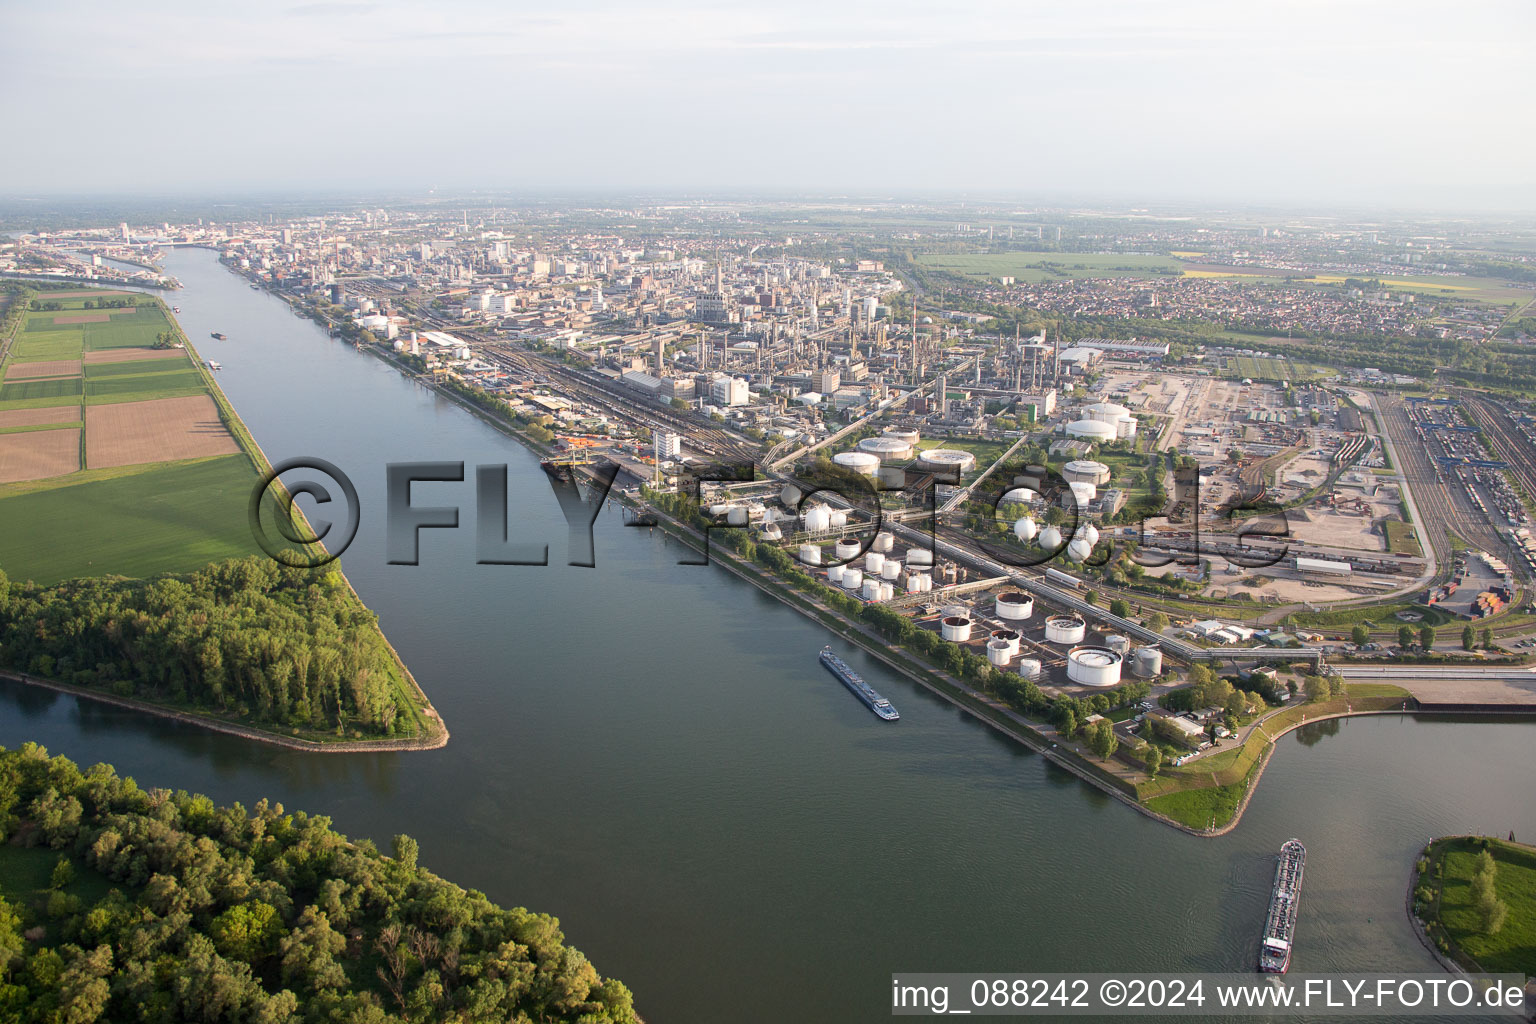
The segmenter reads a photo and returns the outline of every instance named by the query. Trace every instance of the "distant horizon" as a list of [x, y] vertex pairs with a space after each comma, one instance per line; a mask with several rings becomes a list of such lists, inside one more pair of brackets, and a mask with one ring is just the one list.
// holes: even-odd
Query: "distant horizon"
[[1474, 211], [1536, 208], [1536, 138], [1521, 130], [1531, 87], [1526, 46], [1536, 35], [1536, 7], [1518, 0], [1482, 0], [1447, 11], [1425, 0], [1383, 6], [1362, 0], [1253, 6], [1198, 0], [1070, 6], [961, 0], [943, 9], [857, 1], [829, 5], [787, 0], [771, 13], [682, 0], [647, 9], [594, 0], [531, 12], [468, 0], [426, 10], [387, 1], [194, 6], [158, 0], [124, 9], [64, 0], [54, 5], [12, 5], [0, 46], [0, 86], [17, 156], [0, 167], [0, 196], [446, 190], [889, 193], [1098, 198], [1093, 202], [1243, 204]]

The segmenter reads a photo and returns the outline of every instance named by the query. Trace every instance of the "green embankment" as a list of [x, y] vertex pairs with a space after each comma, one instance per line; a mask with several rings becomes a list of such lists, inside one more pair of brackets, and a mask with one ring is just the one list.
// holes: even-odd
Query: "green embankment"
[[[1536, 847], [1483, 837], [1457, 837], [1434, 841], [1421, 859], [1415, 892], [1416, 911], [1430, 936], [1443, 953], [1475, 970], [1536, 975]], [[1496, 933], [1488, 934], [1481, 914], [1474, 905], [1472, 883], [1480, 853], [1486, 847], [1496, 866], [1494, 893], [1507, 908], [1507, 913]]]

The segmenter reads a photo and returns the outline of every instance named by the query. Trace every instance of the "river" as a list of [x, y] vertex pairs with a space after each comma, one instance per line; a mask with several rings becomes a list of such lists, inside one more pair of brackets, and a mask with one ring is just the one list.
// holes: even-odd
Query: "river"
[[[186, 289], [167, 296], [203, 356], [221, 362], [220, 384], [272, 460], [319, 455], [347, 471], [359, 489], [363, 522], [343, 566], [454, 734], [440, 752], [335, 756], [283, 751], [53, 694], [0, 683], [0, 745], [35, 740], [84, 764], [105, 760], [146, 785], [190, 789], [249, 806], [264, 796], [331, 817], [340, 831], [386, 844], [399, 831], [419, 838], [422, 864], [499, 902], [556, 914], [571, 942], [636, 992], [637, 1006], [652, 1022], [842, 1022], [886, 1020], [892, 971], [1247, 970], [1255, 957], [1277, 847], [1294, 834], [1309, 850], [1295, 971], [1435, 970], [1402, 912], [1408, 869], [1425, 839], [1454, 831], [1536, 836], [1536, 722], [1471, 723], [1382, 716], [1314, 726], [1283, 739], [1240, 826], [1219, 840], [1191, 838], [1133, 812], [844, 644], [841, 653], [901, 710], [899, 724], [879, 722], [815, 662], [828, 632], [720, 569], [676, 564], [691, 554], [650, 530], [627, 528], [612, 504], [595, 524], [596, 568], [570, 567], [562, 513], [533, 455], [473, 416], [343, 343], [221, 267], [209, 251], [178, 250], [165, 263]], [[420, 566], [386, 565], [383, 523], [385, 464], [413, 460], [464, 460], [468, 482], [416, 484], [414, 503], [459, 505], [461, 529], [422, 531]], [[475, 565], [473, 465], [510, 464], [512, 539], [549, 544], [548, 567]]]

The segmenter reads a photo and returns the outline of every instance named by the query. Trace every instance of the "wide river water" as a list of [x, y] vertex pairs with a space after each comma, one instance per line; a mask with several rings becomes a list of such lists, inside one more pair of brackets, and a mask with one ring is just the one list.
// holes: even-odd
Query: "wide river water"
[[[333, 756], [287, 752], [61, 696], [0, 684], [0, 745], [37, 741], [84, 764], [107, 761], [147, 786], [183, 788], [250, 805], [264, 796], [332, 817], [338, 830], [386, 845], [400, 831], [419, 838], [422, 864], [501, 903], [550, 912], [603, 973], [624, 979], [651, 1022], [837, 1022], [886, 1020], [892, 971], [1244, 971], [1253, 964], [1278, 845], [1295, 835], [1309, 848], [1295, 971], [1434, 970], [1403, 913], [1407, 871], [1427, 837], [1462, 831], [1536, 836], [1536, 722], [1466, 722], [1382, 716], [1314, 727], [1283, 739], [1239, 828], [1221, 839], [1195, 839], [1138, 815], [844, 644], [841, 652], [903, 715], [895, 725], [877, 720], [816, 663], [827, 631], [718, 569], [676, 564], [690, 553], [606, 509], [595, 525], [596, 568], [568, 567], [567, 525], [536, 459], [513, 441], [369, 355], [353, 350], [224, 269], [207, 250], [181, 250], [165, 262], [186, 288], [167, 297], [202, 355], [223, 363], [219, 381], [271, 460], [319, 455], [349, 473], [360, 491], [363, 524], [343, 566], [451, 728], [453, 740], [440, 752]], [[465, 461], [467, 482], [415, 485], [416, 505], [458, 504], [461, 529], [423, 531], [419, 567], [386, 565], [383, 521], [385, 464], [413, 460]], [[512, 538], [549, 544], [547, 568], [475, 565], [473, 466], [510, 464]]]

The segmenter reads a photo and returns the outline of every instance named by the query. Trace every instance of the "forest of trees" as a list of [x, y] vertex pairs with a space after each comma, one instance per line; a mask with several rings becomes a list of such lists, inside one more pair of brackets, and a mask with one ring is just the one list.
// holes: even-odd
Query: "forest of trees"
[[[506, 910], [417, 866], [417, 842], [398, 835], [387, 858], [366, 840], [353, 843], [331, 829], [329, 820], [262, 801], [253, 808], [215, 806], [207, 797], [142, 788], [102, 764], [81, 772], [73, 763], [29, 743], [18, 751], [0, 750], [0, 1022], [92, 1024], [97, 1021], [391, 1024], [395, 1022], [580, 1022], [584, 1024], [637, 1024], [630, 991], [619, 981], [602, 978], [582, 954], [566, 945], [555, 919], [521, 909]], [[41, 858], [46, 882], [27, 886], [17, 865]]]
[[213, 564], [189, 575], [164, 575], [144, 580], [113, 577], [78, 579], [47, 586], [9, 582], [0, 571], [0, 667], [127, 696], [217, 713], [257, 725], [380, 737], [416, 736], [424, 725], [373, 613], [364, 607], [337, 572], [315, 573], [252, 557]]

